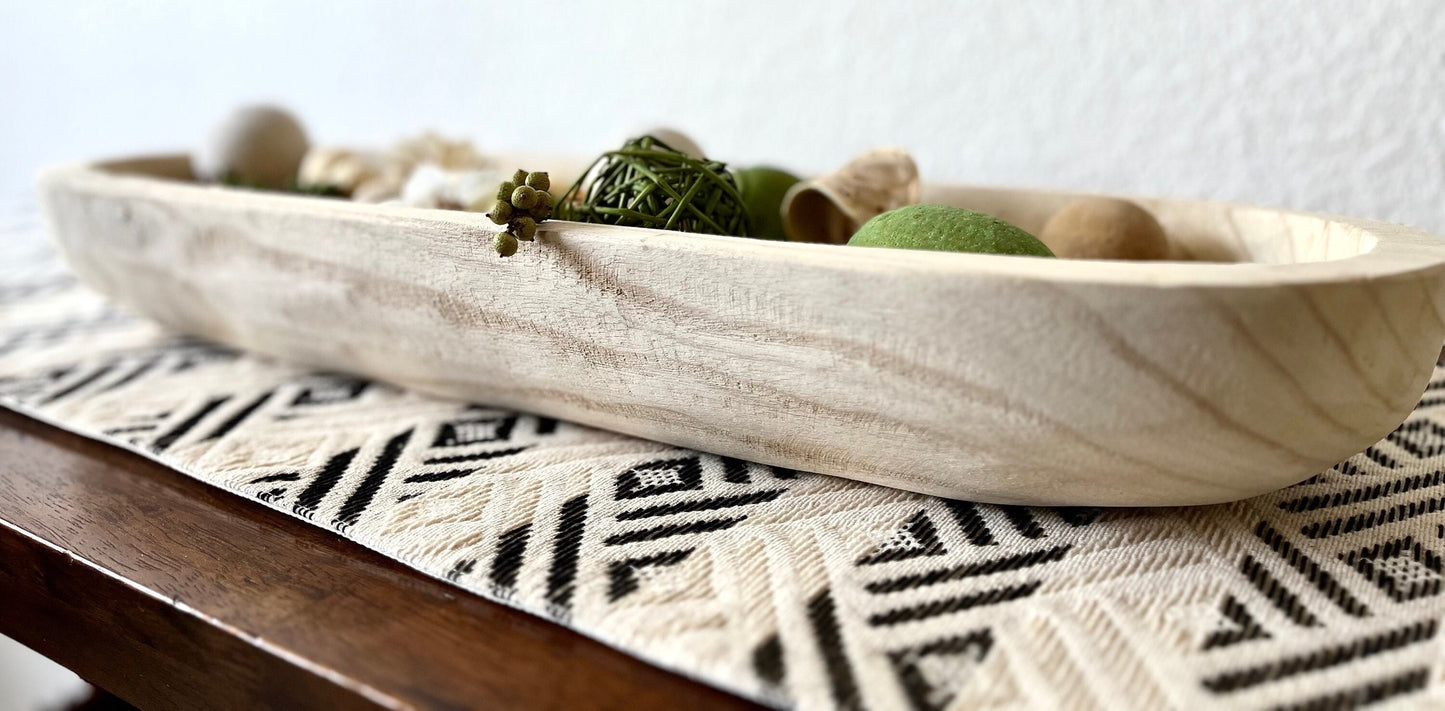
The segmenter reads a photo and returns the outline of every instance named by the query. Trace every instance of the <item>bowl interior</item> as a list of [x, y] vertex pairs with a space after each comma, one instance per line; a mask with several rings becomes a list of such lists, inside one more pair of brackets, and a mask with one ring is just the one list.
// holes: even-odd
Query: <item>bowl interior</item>
[[[1370, 252], [1377, 244], [1376, 238], [1357, 226], [1320, 216], [1237, 204], [1157, 198], [1130, 198], [1152, 212], [1164, 227], [1178, 259], [1193, 261], [1280, 264], [1319, 262], [1349, 258]], [[1065, 205], [1087, 195], [1076, 193], [937, 185], [924, 185], [923, 201], [967, 208], [999, 217], [1037, 235], [1050, 217]]]
[[[1357, 226], [1320, 216], [1237, 204], [1158, 198], [1131, 198], [1152, 212], [1165, 229], [1177, 259], [1191, 261], [1276, 264], [1319, 262], [1349, 258], [1367, 253], [1375, 248], [1377, 239]], [[923, 189], [922, 202], [959, 206], [997, 216], [1037, 235], [1054, 212], [1087, 194], [1033, 190], [926, 184]], [[109, 172], [185, 181], [195, 180], [188, 159], [184, 154], [108, 161], [95, 166]]]

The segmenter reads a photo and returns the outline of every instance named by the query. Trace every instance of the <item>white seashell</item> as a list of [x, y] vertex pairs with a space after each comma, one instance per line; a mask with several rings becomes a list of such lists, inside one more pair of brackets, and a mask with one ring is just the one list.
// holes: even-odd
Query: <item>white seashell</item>
[[[480, 204], [482, 198], [493, 196], [502, 180], [501, 176], [495, 169], [448, 170], [434, 163], [424, 163], [414, 168], [400, 191], [400, 203], [413, 206], [459, 209]], [[490, 208], [491, 202], [487, 201], [485, 210]]]
[[438, 207], [442, 205], [448, 184], [448, 176], [444, 169], [434, 163], [423, 163], [412, 170], [401, 191], [400, 199], [403, 204], [421, 207]]

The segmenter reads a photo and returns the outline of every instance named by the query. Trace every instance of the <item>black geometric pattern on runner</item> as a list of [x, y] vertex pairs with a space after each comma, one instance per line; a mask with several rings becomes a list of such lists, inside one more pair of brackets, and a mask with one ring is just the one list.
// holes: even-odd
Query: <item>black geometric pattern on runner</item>
[[961, 529], [963, 533], [973, 545], [981, 546], [998, 545], [996, 540], [979, 512], [978, 506], [970, 502], [951, 500], [945, 500], [943, 503]]
[[554, 616], [565, 617], [570, 606], [573, 594], [582, 539], [586, 523], [588, 505], [587, 495], [583, 494], [564, 502], [559, 512], [552, 549], [552, 561], [547, 580], [546, 597]]
[[1350, 534], [1443, 511], [1445, 511], [1445, 495], [1423, 500], [1412, 501], [1382, 508], [1364, 513], [1311, 523], [1301, 527], [1300, 532], [1312, 540]]
[[1307, 627], [1320, 626], [1319, 619], [1301, 603], [1298, 596], [1282, 583], [1271, 573], [1252, 555], [1246, 554], [1241, 563], [1240, 569], [1248, 581], [1252, 585], [1271, 603], [1296, 624]]
[[326, 374], [313, 377], [312, 384], [301, 390], [290, 403], [293, 406], [334, 405], [353, 401], [361, 397], [370, 385], [370, 381], [334, 374]]
[[496, 551], [490, 567], [490, 582], [494, 589], [509, 591], [515, 589], [518, 575], [522, 565], [531, 533], [532, 524], [528, 523], [516, 527], [499, 536], [496, 545]]
[[211, 441], [218, 440], [223, 438], [238, 427], [258, 411], [262, 406], [266, 404], [275, 393], [275, 388], [264, 392], [218, 425], [211, 432], [200, 439], [200, 441]]
[[814, 640], [823, 662], [833, 700], [838, 708], [853, 711], [863, 708], [857, 684], [838, 620], [836, 606], [830, 590], [825, 589], [812, 598], [808, 604], [808, 616], [814, 635]]
[[229, 401], [232, 396], [223, 396], [216, 398], [212, 398], [191, 413], [163, 434], [158, 437], [150, 444], [149, 449], [154, 455], [162, 453], [187, 434], [211, 413]]
[[936, 556], [947, 552], [938, 538], [936, 529], [926, 511], [920, 510], [901, 527], [895, 531], [888, 540], [878, 545], [874, 550], [857, 561], [858, 565], [867, 565], [911, 559], [922, 556]]
[[387, 477], [393, 469], [414, 433], [414, 429], [410, 429], [389, 440], [362, 481], [342, 505], [332, 525], [343, 530], [355, 524], [361, 514], [369, 505]]
[[608, 598], [609, 602], [615, 602], [638, 590], [640, 585], [639, 574], [643, 571], [676, 565], [685, 560], [694, 552], [695, 548], [687, 548], [617, 561], [610, 564], [608, 570], [609, 583]]
[[309, 520], [324, 498], [339, 482], [360, 450], [353, 448], [331, 456], [316, 477], [298, 496], [293, 505], [293, 512]]
[[1386, 542], [1341, 555], [1341, 559], [1352, 566], [1397, 602], [1403, 602], [1440, 594], [1442, 583], [1442, 557], [1429, 550], [1409, 536]]
[[[913, 708], [928, 711], [941, 711], [948, 707], [958, 691], [970, 682], [970, 674], [956, 667], [960, 662], [970, 667], [982, 663], [994, 644], [992, 631], [985, 629], [960, 636], [950, 637], [914, 647], [889, 652], [888, 657]], [[937, 669], [949, 661], [954, 662], [954, 668]]]
[[1368, 608], [1345, 588], [1337, 582], [1335, 578], [1307, 555], [1293, 545], [1265, 520], [1256, 525], [1255, 534], [1287, 563], [1305, 577], [1328, 599], [1349, 614], [1358, 617], [1363, 617], [1369, 614]]
[[1202, 685], [1215, 693], [1230, 693], [1300, 674], [1338, 666], [1362, 658], [1432, 640], [1438, 630], [1438, 621], [1431, 619], [1383, 633], [1357, 639], [1347, 644], [1333, 645], [1314, 651], [1215, 675], [1204, 680]]
[[1403, 673], [1383, 678], [1343, 691], [1308, 699], [1297, 703], [1283, 704], [1272, 707], [1271, 711], [1341, 711], [1378, 703], [1397, 696], [1423, 689], [1427, 684], [1430, 671], [1428, 667], [1409, 670]]
[[1226, 595], [1221, 605], [1220, 612], [1222, 617], [1232, 623], [1233, 627], [1212, 631], [1203, 644], [1205, 650], [1230, 646], [1250, 640], [1268, 638], [1268, 634], [1233, 595]]
[[752, 664], [755, 674], [767, 685], [775, 687], [781, 685], [786, 675], [786, 668], [780, 639], [778, 633], [773, 633], [757, 646], [752, 653]]
[[699, 457], [695, 455], [686, 457], [653, 461], [635, 466], [622, 473], [617, 479], [615, 497], [620, 500], [654, 496], [676, 492], [702, 489], [702, 469]]
[[433, 443], [433, 447], [455, 447], [509, 440], [518, 419], [517, 415], [452, 421], [442, 424]]
[[1445, 428], [1432, 421], [1423, 419], [1405, 422], [1387, 436], [1386, 440], [1404, 450], [1416, 459], [1421, 459], [1435, 457], [1445, 453]]
[[1072, 546], [1060, 545], [1002, 557], [944, 568], [938, 568], [920, 573], [911, 573], [892, 578], [870, 582], [864, 587], [868, 592], [879, 594], [894, 593], [942, 583], [1012, 571], [1062, 560]]
[[1392, 496], [1409, 493], [1417, 490], [1445, 485], [1445, 470], [1437, 470], [1433, 472], [1400, 478], [1363, 487], [1317, 495], [1299, 497], [1279, 502], [1277, 506], [1281, 509], [1290, 513], [1300, 513], [1352, 505]]

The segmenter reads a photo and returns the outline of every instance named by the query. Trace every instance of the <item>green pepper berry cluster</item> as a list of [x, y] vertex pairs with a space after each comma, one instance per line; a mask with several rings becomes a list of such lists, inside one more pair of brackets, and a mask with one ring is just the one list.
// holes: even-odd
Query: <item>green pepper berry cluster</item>
[[515, 254], [518, 248], [518, 241], [533, 241], [538, 224], [551, 216], [555, 204], [554, 199], [549, 192], [550, 180], [547, 172], [529, 172], [519, 169], [514, 174], [511, 180], [500, 184], [493, 208], [486, 214], [497, 225], [506, 225], [506, 229], [494, 237], [493, 246], [501, 257], [509, 257]]

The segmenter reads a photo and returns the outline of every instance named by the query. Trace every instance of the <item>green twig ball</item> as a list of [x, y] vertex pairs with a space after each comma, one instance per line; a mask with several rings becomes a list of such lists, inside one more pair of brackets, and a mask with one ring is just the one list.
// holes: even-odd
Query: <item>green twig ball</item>
[[723, 163], [697, 158], [671, 148], [649, 135], [628, 141], [621, 149], [603, 153], [558, 202], [557, 213], [564, 219], [586, 222], [720, 235], [747, 236], [751, 234], [748, 210], [733, 176]]

